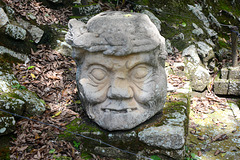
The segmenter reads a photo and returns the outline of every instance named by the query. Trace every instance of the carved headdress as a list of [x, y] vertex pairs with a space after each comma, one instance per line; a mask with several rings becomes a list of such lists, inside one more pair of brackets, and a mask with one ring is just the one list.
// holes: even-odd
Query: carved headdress
[[147, 15], [139, 13], [129, 13], [117, 11], [109, 11], [107, 12], [103, 12], [90, 19], [87, 24], [84, 23], [75, 19], [69, 20], [69, 31], [66, 37], [66, 41], [75, 48], [79, 48], [85, 50], [89, 52], [103, 52], [103, 54], [108, 55], [122, 56], [131, 54], [136, 53], [148, 52], [152, 50], [156, 50], [161, 58], [166, 59], [167, 55], [165, 44], [165, 39], [160, 34], [157, 28], [151, 21]]

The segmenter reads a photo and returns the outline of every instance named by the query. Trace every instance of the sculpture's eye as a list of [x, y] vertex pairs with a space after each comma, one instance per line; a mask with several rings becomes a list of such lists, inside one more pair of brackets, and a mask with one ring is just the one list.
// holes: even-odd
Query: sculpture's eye
[[93, 81], [97, 83], [98, 82], [100, 82], [104, 80], [107, 75], [107, 73], [104, 69], [100, 68], [93, 68], [90, 72], [89, 76]]
[[131, 79], [137, 81], [142, 81], [146, 79], [151, 75], [152, 71], [152, 67], [151, 67], [147, 65], [142, 64], [135, 66], [131, 71]]

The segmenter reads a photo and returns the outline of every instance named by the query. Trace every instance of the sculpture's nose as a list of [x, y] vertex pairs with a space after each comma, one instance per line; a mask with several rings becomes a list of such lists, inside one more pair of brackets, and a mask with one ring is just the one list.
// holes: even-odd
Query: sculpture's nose
[[111, 85], [108, 92], [108, 98], [117, 99], [128, 99], [133, 97], [133, 91], [127, 79], [126, 78], [116, 77], [112, 80]]

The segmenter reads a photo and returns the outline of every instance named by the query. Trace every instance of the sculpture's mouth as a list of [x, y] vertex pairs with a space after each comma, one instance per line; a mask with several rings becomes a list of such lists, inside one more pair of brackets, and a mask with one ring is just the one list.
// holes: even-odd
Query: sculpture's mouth
[[127, 113], [137, 110], [137, 108], [132, 108], [118, 109], [104, 108], [100, 109], [104, 112], [108, 113], [112, 112], [110, 113]]

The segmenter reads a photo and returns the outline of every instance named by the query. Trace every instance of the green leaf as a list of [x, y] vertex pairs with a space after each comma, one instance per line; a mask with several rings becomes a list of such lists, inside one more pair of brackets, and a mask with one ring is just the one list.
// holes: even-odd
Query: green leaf
[[46, 103], [43, 99], [39, 99], [42, 104], [43, 102], [44, 106]]
[[81, 154], [81, 158], [82, 158], [86, 160], [93, 158], [91, 155], [85, 152], [82, 152]]
[[161, 160], [161, 158], [155, 155], [154, 155], [150, 157], [152, 160]]
[[29, 66], [28, 69], [29, 70], [35, 67], [36, 66]]
[[74, 145], [74, 147], [78, 149], [81, 143], [82, 142], [79, 142], [73, 141]]
[[183, 21], [181, 25], [184, 27], [186, 27], [187, 24], [184, 22]]
[[78, 100], [73, 103], [77, 104], [81, 104], [81, 102], [82, 101]]
[[55, 151], [55, 149], [52, 149], [48, 152], [51, 154], [53, 154]]
[[192, 153], [191, 154], [191, 158], [194, 160], [198, 160], [199, 158], [196, 154]]
[[24, 86], [19, 85], [21, 84], [15, 84], [17, 85], [13, 85], [12, 88], [17, 88], [15, 89], [23, 90], [27, 88]]

